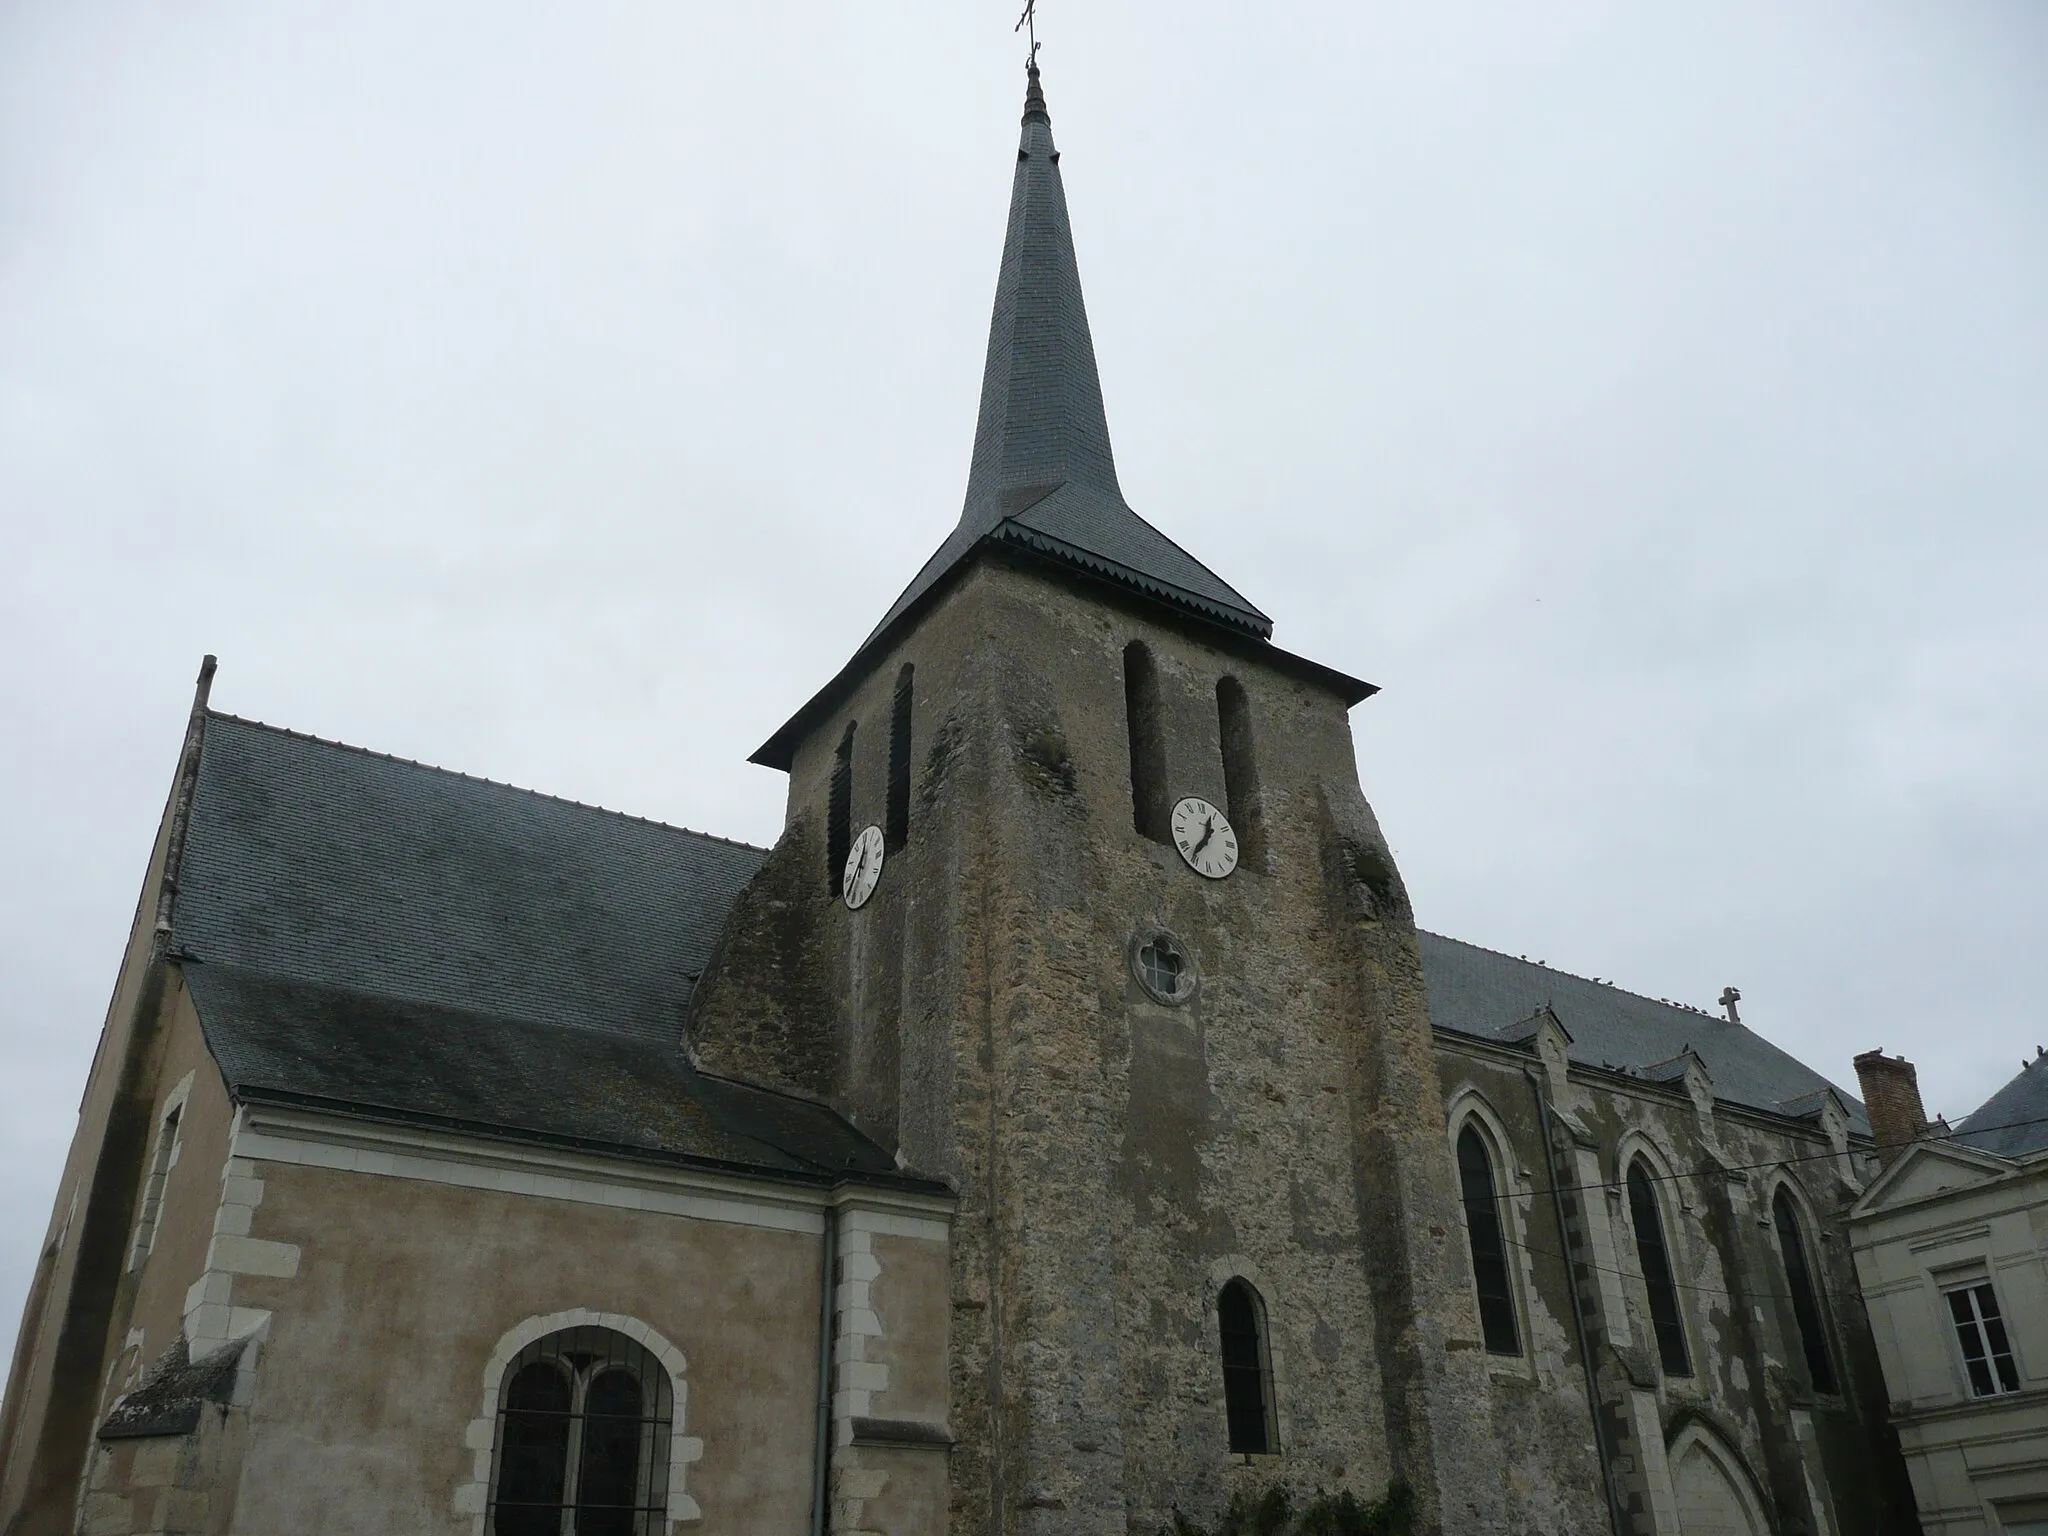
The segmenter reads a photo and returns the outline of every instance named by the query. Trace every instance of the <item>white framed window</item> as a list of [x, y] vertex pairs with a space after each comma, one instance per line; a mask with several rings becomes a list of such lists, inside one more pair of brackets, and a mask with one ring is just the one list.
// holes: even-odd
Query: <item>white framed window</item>
[[152, 1251], [160, 1219], [164, 1195], [170, 1171], [178, 1160], [183, 1104], [182, 1097], [166, 1111], [161, 1120], [141, 1194], [136, 1231], [131, 1250], [129, 1270], [140, 1270]]
[[493, 1536], [657, 1536], [668, 1531], [667, 1506], [674, 1398], [667, 1370], [647, 1346], [607, 1327], [583, 1326], [560, 1330], [528, 1343], [506, 1366], [500, 1388], [486, 1529]]
[[1944, 1293], [1972, 1395], [1982, 1398], [2020, 1391], [2019, 1375], [2010, 1340], [1994, 1288], [1987, 1279], [1945, 1289]]

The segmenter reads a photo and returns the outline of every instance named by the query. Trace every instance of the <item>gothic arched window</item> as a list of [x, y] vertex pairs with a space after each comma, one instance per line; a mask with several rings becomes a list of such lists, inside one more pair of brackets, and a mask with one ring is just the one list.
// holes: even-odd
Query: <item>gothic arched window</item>
[[1275, 1448], [1268, 1354], [1263, 1306], [1255, 1290], [1240, 1277], [1227, 1282], [1219, 1293], [1217, 1306], [1220, 1334], [1229, 1448], [1233, 1454], [1270, 1454]]
[[1630, 1164], [1626, 1185], [1639, 1262], [1648, 1295], [1650, 1313], [1662, 1368], [1667, 1376], [1690, 1376], [1692, 1372], [1660, 1209], [1647, 1163], [1639, 1157]]
[[1468, 1122], [1457, 1139], [1457, 1161], [1484, 1344], [1489, 1353], [1520, 1355], [1520, 1348], [1509, 1265], [1491, 1157], [1478, 1128]]
[[1781, 1185], [1773, 1199], [1773, 1216], [1784, 1269], [1812, 1388], [1819, 1393], [1834, 1393], [1836, 1385], [1816, 1288], [1812, 1280], [1801, 1224], [1788, 1191]]
[[493, 1536], [652, 1536], [665, 1529], [673, 1393], [665, 1369], [649, 1350], [622, 1334], [600, 1327], [577, 1327], [529, 1343], [507, 1366], [501, 1388], [488, 1528]]

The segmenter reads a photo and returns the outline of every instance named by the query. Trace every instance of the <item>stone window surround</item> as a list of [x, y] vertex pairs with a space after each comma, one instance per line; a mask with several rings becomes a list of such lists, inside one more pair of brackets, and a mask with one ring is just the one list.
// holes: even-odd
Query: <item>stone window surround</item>
[[1281, 1329], [1276, 1320], [1281, 1311], [1275, 1289], [1252, 1261], [1241, 1254], [1230, 1254], [1213, 1261], [1208, 1270], [1209, 1287], [1203, 1299], [1205, 1335], [1216, 1360], [1214, 1401], [1220, 1411], [1223, 1402], [1219, 1323], [1217, 1300], [1224, 1286], [1232, 1279], [1241, 1279], [1253, 1289], [1260, 1305], [1275, 1449], [1264, 1455], [1228, 1454], [1232, 1463], [1280, 1463], [1292, 1441]]
[[156, 1129], [146, 1166], [147, 1170], [129, 1250], [128, 1272], [140, 1271], [152, 1252], [161, 1212], [161, 1202], [171, 1170], [178, 1164], [182, 1153], [183, 1112], [196, 1078], [196, 1070], [188, 1071], [168, 1093], [156, 1114]]
[[1500, 1116], [1480, 1088], [1467, 1084], [1453, 1094], [1446, 1109], [1447, 1145], [1454, 1170], [1457, 1165], [1457, 1144], [1467, 1124], [1475, 1125], [1493, 1162], [1502, 1217], [1501, 1230], [1508, 1257], [1517, 1327], [1522, 1347], [1516, 1356], [1486, 1354], [1486, 1365], [1491, 1374], [1525, 1380], [1535, 1380], [1537, 1364], [1527, 1298], [1534, 1283], [1533, 1262], [1525, 1239], [1533, 1195], [1530, 1171], [1522, 1166]]
[[483, 1536], [496, 1443], [497, 1418], [506, 1368], [528, 1345], [555, 1333], [579, 1327], [598, 1327], [619, 1333], [644, 1346], [658, 1360], [667, 1377], [672, 1396], [666, 1523], [669, 1532], [702, 1521], [702, 1511], [686, 1490], [687, 1469], [704, 1455], [703, 1440], [685, 1433], [687, 1405], [687, 1360], [682, 1351], [639, 1319], [580, 1307], [526, 1318], [501, 1336], [485, 1363], [479, 1415], [466, 1425], [461, 1443], [471, 1453], [472, 1477], [455, 1488], [454, 1512], [471, 1517], [472, 1536]]
[[[1825, 1229], [1802, 1185], [1787, 1169], [1780, 1168], [1767, 1176], [1762, 1186], [1759, 1226], [1767, 1226], [1780, 1274], [1789, 1288], [1789, 1272], [1775, 1232], [1774, 1208], [1779, 1191], [1784, 1191], [1793, 1206], [1807, 1250], [1807, 1269], [1820, 1319], [1824, 1345], [1837, 1376], [1836, 1391], [1817, 1395], [1837, 1400], [1841, 1395], [1843, 1353], [1824, 1264], [1822, 1246]], [[1788, 1347], [1800, 1345], [1796, 1331], [1785, 1341]]]
[[[1696, 1314], [1697, 1282], [1699, 1258], [1692, 1220], [1693, 1209], [1682, 1179], [1674, 1177], [1674, 1164], [1661, 1145], [1640, 1128], [1631, 1128], [1617, 1141], [1613, 1181], [1608, 1186], [1608, 1198], [1615, 1211], [1618, 1229], [1628, 1234], [1625, 1262], [1634, 1299], [1642, 1305], [1644, 1326], [1651, 1325], [1646, 1281], [1641, 1271], [1633, 1222], [1627, 1207], [1626, 1181], [1631, 1165], [1640, 1158], [1650, 1172], [1650, 1188], [1660, 1216], [1663, 1240], [1672, 1274], [1673, 1293], [1685, 1339], [1687, 1355], [1696, 1377], [1701, 1368], [1699, 1352], [1702, 1334]], [[1653, 1334], [1649, 1347], [1657, 1347]]]
[[[2028, 1377], [2006, 1295], [2001, 1292], [1987, 1263], [1968, 1262], [1944, 1267], [1931, 1273], [1936, 1288], [1939, 1318], [1948, 1341], [1951, 1368], [1957, 1380], [1957, 1402], [1989, 1405], [2024, 1391]], [[1970, 1380], [1961, 1334], [1965, 1325], [1954, 1318], [1950, 1296], [1959, 1293], [1969, 1294], [1974, 1327], [1986, 1351], [1985, 1359], [1993, 1391], [1979, 1394]], [[2011, 1361], [2018, 1387], [2006, 1387], [1993, 1355], [1976, 1292], [1981, 1289], [1991, 1290], [2007, 1345], [2005, 1356]]]

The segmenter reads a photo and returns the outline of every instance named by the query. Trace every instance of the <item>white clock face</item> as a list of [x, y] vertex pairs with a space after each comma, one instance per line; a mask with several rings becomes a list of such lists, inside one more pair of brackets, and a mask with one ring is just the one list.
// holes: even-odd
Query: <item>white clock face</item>
[[877, 885], [884, 861], [884, 838], [880, 826], [868, 825], [856, 838], [847, 859], [842, 878], [842, 894], [848, 909], [858, 909], [866, 903]]
[[1238, 860], [1238, 847], [1235, 834], [1223, 812], [1202, 798], [1182, 798], [1174, 807], [1171, 818], [1171, 829], [1175, 845], [1190, 867], [1207, 878], [1221, 879], [1233, 872]]

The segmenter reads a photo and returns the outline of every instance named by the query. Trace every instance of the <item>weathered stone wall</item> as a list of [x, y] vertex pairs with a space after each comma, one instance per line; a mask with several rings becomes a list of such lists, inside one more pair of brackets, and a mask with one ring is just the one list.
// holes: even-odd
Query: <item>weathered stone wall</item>
[[[1438, 1054], [1451, 1135], [1474, 1115], [1501, 1156], [1495, 1166], [1524, 1333], [1521, 1357], [1486, 1356], [1501, 1434], [1518, 1464], [1509, 1492], [1527, 1529], [1599, 1529], [1607, 1526], [1566, 1257], [1579, 1265], [1579, 1298], [1598, 1380], [1609, 1465], [1626, 1530], [1652, 1535], [1680, 1530], [1667, 1452], [1687, 1432], [1710, 1434], [1730, 1452], [1778, 1530], [1824, 1533], [1915, 1530], [1910, 1510], [1899, 1503], [1895, 1455], [1886, 1447], [1885, 1403], [1841, 1220], [1861, 1185], [1825, 1131], [1715, 1103], [1706, 1083], [1657, 1085], [1616, 1073], [1566, 1069], [1555, 1038], [1539, 1035], [1523, 1050], [1440, 1035]], [[1692, 1374], [1668, 1377], [1660, 1367], [1623, 1181], [1639, 1152], [1655, 1167]], [[1809, 1377], [1770, 1210], [1780, 1184], [1790, 1184], [1803, 1218], [1838, 1390], [1817, 1394]], [[1536, 1095], [1548, 1094], [1557, 1145], [1544, 1148]]]
[[[953, 1178], [962, 1195], [953, 1241], [953, 1519], [956, 1530], [1122, 1532], [1185, 1513], [1210, 1520], [1242, 1479], [1378, 1493], [1395, 1473], [1418, 1484], [1433, 1525], [1498, 1531], [1498, 1467], [1468, 1290], [1412, 925], [1401, 884], [1359, 790], [1343, 700], [1266, 662], [1025, 569], [985, 562], [964, 579], [796, 752], [782, 860], [816, 860], [814, 881], [776, 874], [776, 900], [810, 898], [796, 946], [826, 957], [834, 1101], [922, 1172]], [[1215, 685], [1226, 674], [1245, 685], [1262, 789], [1265, 866], [1209, 883], [1133, 829], [1122, 658], [1130, 640], [1147, 643], [1157, 666], [1170, 795], [1225, 800]], [[916, 666], [912, 829], [867, 908], [852, 914], [830, 896], [821, 849], [834, 749], [854, 719], [853, 827], [884, 819], [890, 694], [904, 660]], [[1251, 1280], [1267, 1306], [1281, 1455], [1252, 1465], [1228, 1453], [1215, 1308], [1217, 1288], [1234, 1274]], [[705, 1065], [728, 1070], [771, 1054], [787, 1007], [731, 964], [701, 987], [690, 1038]], [[1180, 936], [1200, 970], [1194, 998], [1169, 1008], [1146, 995], [1129, 968], [1133, 939], [1158, 928]], [[734, 932], [729, 954], [764, 940]]]

